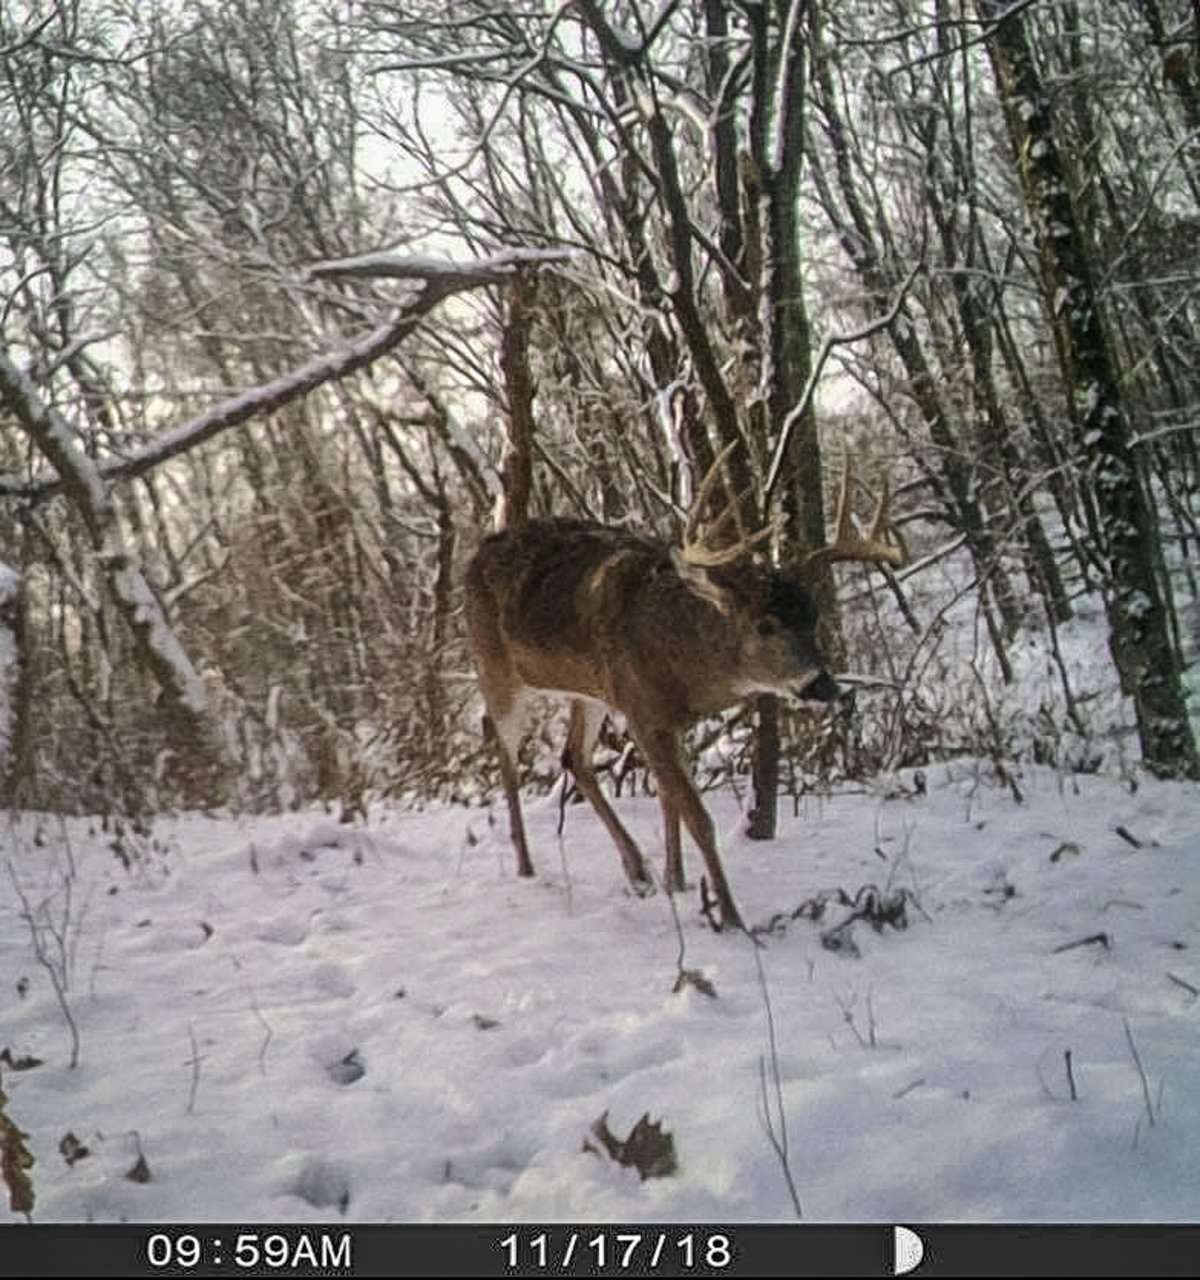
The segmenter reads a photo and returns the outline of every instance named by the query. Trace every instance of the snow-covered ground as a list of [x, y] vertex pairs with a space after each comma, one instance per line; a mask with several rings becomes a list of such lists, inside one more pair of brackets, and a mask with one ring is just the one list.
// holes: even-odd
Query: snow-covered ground
[[[790, 1173], [807, 1221], [1196, 1221], [1200, 1215], [1200, 807], [1194, 785], [1022, 771], [1023, 805], [991, 781], [985, 763], [932, 766], [923, 796], [906, 773], [887, 786], [810, 801], [770, 845], [747, 842], [732, 794], [711, 795], [734, 891], [746, 919], [760, 925], [829, 891], [874, 885], [904, 905], [908, 928], [850, 926], [838, 951], [821, 942], [852, 909], [831, 899], [821, 920], [791, 919], [756, 949], [744, 935], [714, 935], [699, 914], [696, 890], [678, 901], [686, 969], [703, 973], [714, 995], [689, 982], [676, 992], [680, 944], [667, 896], [631, 897], [609, 840], [586, 807], [568, 807], [561, 845], [553, 800], [527, 803], [538, 878], [519, 882], [505, 834], [481, 810], [375, 811], [368, 825], [348, 828], [314, 813], [269, 818], [160, 820], [128, 872], [97, 825], [22, 814], [0, 829], [6, 867], [0, 869], [0, 1052], [7, 1113], [33, 1152], [34, 1221], [795, 1221], [795, 1209], [776, 1147], [785, 1132]], [[584, 1147], [601, 1115], [620, 1140], [646, 1112], [673, 1138], [676, 1172], [650, 1178]], [[616, 803], [649, 850], [659, 850], [656, 803], [632, 798]], [[49, 970], [62, 976], [79, 1039], [79, 1066], [70, 1069], [71, 1038]], [[45, 965], [37, 962], [17, 886], [40, 922]]]

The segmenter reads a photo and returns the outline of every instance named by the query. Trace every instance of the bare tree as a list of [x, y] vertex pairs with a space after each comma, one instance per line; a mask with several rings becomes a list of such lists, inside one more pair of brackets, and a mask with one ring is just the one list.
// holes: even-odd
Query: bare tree
[[[367, 14], [380, 53], [375, 70], [391, 110], [381, 126], [426, 177], [429, 210], [466, 237], [539, 235], [581, 247], [610, 298], [626, 300], [627, 319], [605, 299], [606, 330], [589, 336], [600, 352], [563, 340], [542, 362], [562, 369], [556, 392], [574, 398], [591, 378], [629, 405], [629, 415], [590, 451], [589, 486], [609, 493], [613, 469], [629, 470], [628, 490], [645, 489], [645, 470], [632, 459], [653, 457], [665, 480], [707, 470], [717, 453], [736, 440], [747, 446], [731, 454], [715, 502], [736, 505], [729, 539], [761, 523], [766, 468], [786, 440], [778, 475], [779, 563], [791, 564], [825, 539], [821, 438], [811, 399], [797, 409], [813, 362], [800, 205], [810, 9], [802, 0], [747, 7], [719, 0], [651, 6], [586, 3], [553, 12], [514, 11], [499, 18], [491, 7], [470, 0], [448, 15], [432, 5], [385, 0]], [[779, 742], [773, 702], [762, 703], [751, 834], [770, 836], [775, 824]], [[826, 645], [841, 651], [832, 579], [825, 567], [814, 582]], [[428, 114], [454, 112], [464, 147], [451, 156], [427, 124]], [[661, 486], [642, 517], [655, 526], [665, 524]], [[561, 444], [547, 439], [538, 455], [544, 460]], [[545, 330], [560, 323], [547, 313]]]
[[1134, 433], [1104, 320], [1087, 246], [1071, 200], [1068, 177], [1053, 124], [1053, 111], [1026, 35], [1023, 17], [990, 0], [978, 0], [979, 14], [991, 23], [988, 45], [1004, 104], [1025, 198], [1034, 226], [1041, 260], [1044, 303], [1052, 326], [1070, 417], [1085, 459], [1100, 521], [1095, 531], [1108, 567], [1105, 594], [1113, 658], [1135, 706], [1143, 758], [1152, 771], [1170, 777], [1200, 777], [1200, 765], [1186, 707], [1178, 655], [1171, 638], [1157, 513], [1135, 447]]

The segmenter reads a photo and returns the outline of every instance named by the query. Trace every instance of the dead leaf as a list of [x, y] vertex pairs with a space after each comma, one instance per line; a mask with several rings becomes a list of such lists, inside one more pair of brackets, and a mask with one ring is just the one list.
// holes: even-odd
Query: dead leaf
[[43, 1060], [31, 1055], [25, 1055], [14, 1058], [10, 1049], [6, 1047], [0, 1054], [0, 1063], [5, 1063], [12, 1071], [26, 1071], [43, 1065]]
[[69, 1167], [73, 1167], [76, 1162], [86, 1158], [91, 1154], [89, 1148], [80, 1142], [72, 1132], [68, 1131], [59, 1142], [58, 1149]]
[[687, 986], [691, 986], [710, 998], [717, 998], [717, 993], [713, 984], [699, 970], [691, 969], [681, 969], [673, 987], [673, 993], [677, 994]]
[[[592, 1126], [591, 1132], [608, 1156], [623, 1166], [636, 1168], [642, 1179], [672, 1175], [678, 1168], [673, 1136], [662, 1129], [661, 1122], [651, 1122], [648, 1113], [644, 1113], [625, 1140], [618, 1139], [608, 1127], [606, 1110]], [[599, 1154], [598, 1149], [585, 1139], [582, 1149]]]

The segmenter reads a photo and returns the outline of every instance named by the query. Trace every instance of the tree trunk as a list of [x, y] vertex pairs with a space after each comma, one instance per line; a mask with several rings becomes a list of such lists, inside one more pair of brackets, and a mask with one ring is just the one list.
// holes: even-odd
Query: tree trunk
[[1165, 777], [1200, 777], [1195, 741], [1189, 723], [1178, 655], [1172, 645], [1157, 513], [1135, 453], [1135, 434], [1121, 391], [1121, 375], [1108, 343], [1084, 238], [1071, 201], [1068, 177], [1053, 127], [1049, 98], [1043, 87], [1021, 14], [1003, 17], [1007, 6], [1000, 0], [976, 0], [981, 19], [995, 25], [987, 44], [1000, 91], [1027, 208], [1034, 226], [1042, 268], [1043, 301], [1052, 326], [1072, 423], [1087, 467], [1104, 528], [1105, 592], [1112, 656], [1135, 706], [1143, 758], [1150, 771]]
[[82, 518], [113, 601], [131, 631], [138, 658], [162, 691], [162, 710], [172, 751], [171, 776], [186, 804], [221, 804], [227, 779], [227, 763], [217, 728], [209, 713], [204, 685], [168, 622], [139, 565], [136, 554], [127, 546], [109, 488], [95, 462], [80, 449], [70, 424], [55, 410], [42, 402], [32, 381], [0, 350], [0, 396], [40, 452], [54, 468], [65, 491]]
[[0, 804], [13, 805], [19, 776], [18, 765], [22, 735], [18, 729], [24, 681], [23, 663], [24, 647], [21, 641], [22, 623], [22, 588], [20, 574], [0, 561]]
[[[803, 171], [808, 38], [800, 7], [780, 13], [782, 31], [770, 33], [763, 9], [751, 15], [754, 104], [750, 122], [752, 164], [747, 166], [747, 199], [756, 204], [762, 245], [755, 246], [761, 275], [758, 316], [761, 367], [759, 400], [766, 408], [767, 439], [760, 441], [773, 452], [786, 420], [802, 394], [812, 368], [812, 344], [802, 267], [801, 179]], [[781, 491], [783, 559], [799, 558], [825, 543], [823, 473], [817, 420], [811, 402], [790, 438]], [[768, 694], [756, 700], [758, 719], [753, 775], [754, 799], [748, 833], [754, 839], [773, 839], [777, 831], [780, 745], [778, 699]], [[843, 649], [833, 576], [826, 565], [813, 585], [821, 621], [820, 638], [832, 664], [839, 662]]]
[[514, 278], [509, 294], [507, 320], [502, 339], [500, 359], [508, 402], [507, 428], [501, 465], [502, 487], [494, 525], [498, 529], [518, 528], [528, 520], [530, 499], [532, 494], [532, 459], [534, 432], [533, 402], [535, 389], [529, 363], [529, 340], [536, 294], [536, 277], [531, 272], [521, 272]]

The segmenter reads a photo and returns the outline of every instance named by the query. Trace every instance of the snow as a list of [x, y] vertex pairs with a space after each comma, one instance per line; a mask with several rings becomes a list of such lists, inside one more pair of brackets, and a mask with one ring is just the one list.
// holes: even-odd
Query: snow
[[[667, 896], [632, 897], [606, 834], [587, 808], [570, 806], [560, 847], [555, 803], [532, 798], [525, 805], [538, 877], [518, 881], [499, 812], [449, 807], [416, 814], [380, 808], [354, 828], [312, 812], [238, 819], [183, 814], [138, 837], [86, 820], [15, 814], [0, 835], [12, 873], [0, 875], [0, 1047], [7, 1109], [34, 1155], [35, 1221], [790, 1221], [795, 1211], [760, 1117], [760, 1065], [768, 1050], [767, 1012], [751, 941], [707, 929], [694, 890], [678, 901], [687, 968], [704, 974], [716, 997], [676, 983], [679, 943]], [[734, 892], [747, 919], [760, 924], [836, 888], [907, 892], [907, 929], [853, 925], [854, 949], [826, 950], [820, 936], [850, 913], [832, 901], [823, 920], [792, 919], [758, 950], [770, 997], [792, 1172], [807, 1221], [1195, 1221], [1200, 1200], [1200, 960], [1200, 814], [1194, 785], [1023, 769], [1020, 805], [973, 760], [929, 767], [923, 795], [911, 774], [807, 803], [771, 844], [749, 843], [732, 793], [709, 794]], [[621, 1138], [646, 1111], [675, 1139], [677, 1173], [649, 1179], [581, 1147], [601, 1113]], [[67, 1068], [71, 1040], [46, 967], [37, 963], [15, 884], [43, 923], [43, 954], [64, 971], [82, 1049], [77, 1070]], [[659, 850], [657, 804], [644, 796], [615, 803], [648, 850]], [[69, 1167], [58, 1147], [68, 1130], [90, 1153]], [[141, 1147], [151, 1181], [126, 1179]], [[137, 855], [127, 873], [113, 852]]]
[[119, 530], [114, 525], [108, 532], [104, 557], [111, 565], [110, 578], [114, 593], [135, 625], [144, 633], [146, 645], [170, 672], [173, 692], [183, 706], [199, 718], [207, 708], [207, 693], [203, 682], [183, 647], [168, 623], [156, 598], [139, 567], [132, 560]]
[[1131, 593], [1125, 602], [1124, 609], [1126, 616], [1130, 619], [1141, 619], [1151, 612], [1153, 605], [1148, 595], [1144, 591], [1138, 590]]

